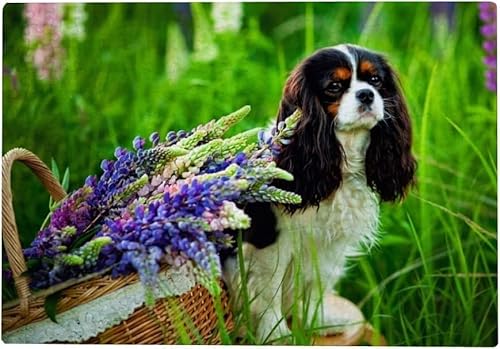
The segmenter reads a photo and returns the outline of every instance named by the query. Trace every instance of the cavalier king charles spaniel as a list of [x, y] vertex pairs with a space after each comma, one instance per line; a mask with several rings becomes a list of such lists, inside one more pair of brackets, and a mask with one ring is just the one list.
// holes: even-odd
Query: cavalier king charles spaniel
[[404, 198], [414, 179], [416, 162], [411, 152], [411, 128], [408, 110], [395, 73], [382, 55], [354, 45], [339, 45], [317, 51], [298, 65], [289, 76], [285, 86], [276, 122], [281, 122], [299, 108], [302, 114], [293, 135], [276, 160], [278, 166], [294, 175], [293, 182], [277, 181], [275, 185], [302, 195], [301, 205], [275, 205], [267, 203], [248, 204], [244, 209], [252, 219], [252, 227], [243, 233], [243, 244], [240, 256], [229, 257], [224, 264], [224, 276], [236, 307], [241, 306], [242, 287], [246, 287], [250, 313], [255, 321], [257, 341], [261, 343], [291, 334], [286, 321], [292, 314], [298, 316], [303, 326], [318, 326], [322, 335], [332, 334], [341, 331], [350, 321], [345, 315], [330, 308], [323, 301], [344, 272], [346, 260], [358, 253], [360, 246], [374, 243], [379, 219], [379, 202], [384, 201], [394, 202]]

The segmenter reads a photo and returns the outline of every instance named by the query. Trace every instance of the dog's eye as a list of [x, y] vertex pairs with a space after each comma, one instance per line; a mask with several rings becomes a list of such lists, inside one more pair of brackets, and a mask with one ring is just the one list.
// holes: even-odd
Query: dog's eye
[[380, 86], [382, 82], [380, 76], [376, 75], [372, 75], [374, 76], [371, 76], [369, 80], [370, 84], [372, 84], [374, 86]]
[[326, 91], [334, 93], [338, 93], [339, 92], [343, 89], [343, 85], [342, 82], [336, 81], [334, 81], [328, 85], [326, 89]]

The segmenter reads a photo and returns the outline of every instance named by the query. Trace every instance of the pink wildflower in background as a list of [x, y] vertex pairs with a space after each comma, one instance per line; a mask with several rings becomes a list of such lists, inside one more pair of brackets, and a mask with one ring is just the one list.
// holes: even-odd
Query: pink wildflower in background
[[62, 71], [62, 59], [64, 54], [64, 50], [61, 45], [62, 37], [61, 25], [63, 12], [62, 8], [62, 4], [51, 4], [47, 3], [43, 4], [30, 3], [25, 5], [25, 9], [24, 14], [26, 19], [25, 40], [28, 48], [27, 59], [36, 68], [38, 75], [41, 80], [50, 80], [60, 78]]
[[486, 86], [488, 90], [495, 92], [497, 88], [497, 54], [496, 50], [497, 44], [497, 17], [496, 4], [491, 2], [479, 3], [479, 16], [483, 24], [480, 30], [484, 39], [483, 48], [486, 53], [486, 57], [484, 58], [484, 62], [487, 67], [485, 74], [486, 80]]

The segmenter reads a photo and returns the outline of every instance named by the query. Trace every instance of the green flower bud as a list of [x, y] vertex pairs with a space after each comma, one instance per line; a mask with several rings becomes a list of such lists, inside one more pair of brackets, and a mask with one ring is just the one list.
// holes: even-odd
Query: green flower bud
[[262, 169], [262, 177], [268, 178], [269, 179], [273, 178], [274, 179], [280, 179], [288, 181], [293, 181], [294, 178], [292, 174], [278, 167], [273, 163], [270, 163], [272, 164], [266, 167], [267, 168]]
[[77, 254], [84, 260], [86, 264], [91, 265], [95, 264], [100, 253], [102, 248], [108, 244], [112, 243], [112, 239], [107, 236], [101, 236], [103, 237], [98, 237], [90, 241], [85, 244], [78, 250]]
[[[187, 154], [185, 156], [184, 166], [187, 167], [192, 164], [195, 164], [206, 161], [207, 158], [214, 153], [220, 148], [224, 141], [220, 139], [215, 139], [206, 144], [197, 147], [193, 149]], [[180, 169], [182, 173], [185, 168], [184, 169]]]
[[221, 150], [215, 156], [221, 159], [234, 155], [241, 151], [244, 151], [249, 146], [249, 142], [253, 142], [252, 147], [253, 149], [256, 145], [255, 142], [257, 134], [260, 128], [254, 128], [254, 129], [241, 133], [230, 138], [224, 140], [224, 142], [221, 147]]
[[176, 146], [182, 148], [186, 150], [190, 150], [194, 148], [201, 142], [204, 140], [208, 133], [208, 131], [203, 128], [198, 128], [193, 134], [188, 137], [182, 139], [178, 142], [177, 142]]
[[160, 172], [164, 168], [166, 164], [170, 162], [174, 159], [180, 156], [184, 155], [188, 153], [188, 150], [185, 149], [177, 146], [170, 146], [172, 147], [165, 148], [164, 154], [162, 158], [158, 159], [156, 165], [152, 174], [156, 174]]
[[123, 200], [129, 197], [134, 194], [147, 184], [149, 180], [148, 175], [144, 174], [137, 180], [128, 185], [122, 192], [118, 194], [113, 198], [113, 202], [118, 202]]
[[61, 229], [61, 231], [63, 236], [72, 236], [77, 233], [75, 232], [77, 231], [76, 227], [72, 226], [67, 226]]
[[288, 181], [293, 181], [293, 175], [286, 171], [280, 168], [278, 168], [274, 162], [266, 162], [266, 167], [259, 167], [254, 165], [253, 167], [246, 170], [246, 176], [251, 176], [257, 178], [257, 181], [251, 186], [250, 190], [257, 190], [264, 184], [271, 181], [273, 179], [280, 179]]
[[241, 209], [236, 206], [233, 202], [225, 202], [223, 208], [223, 214], [229, 222], [229, 228], [234, 230], [241, 229], [247, 229], [250, 227], [251, 221], [250, 217]]
[[300, 195], [272, 186], [267, 187], [259, 189], [255, 191], [248, 192], [247, 194], [257, 201], [267, 201], [280, 203], [285, 204], [300, 204], [302, 200]]
[[188, 151], [184, 149], [177, 146], [173, 146], [167, 147], [160, 145], [159, 146], [149, 149], [143, 151], [137, 170], [139, 175], [146, 174], [155, 174], [161, 171], [165, 166], [168, 163], [180, 156], [187, 154]]
[[241, 190], [245, 190], [249, 188], [249, 184], [248, 180], [242, 179], [237, 179], [239, 180], [234, 180], [233, 182], [238, 189]]
[[299, 121], [302, 114], [298, 108], [293, 114], [283, 121], [279, 123], [276, 132], [273, 136], [272, 141], [274, 143], [283, 143], [294, 134], [295, 129]]
[[250, 154], [257, 148], [257, 144], [253, 143], [248, 145], [243, 149], [244, 154], [245, 153], [246, 154]]
[[221, 171], [199, 175], [194, 178], [199, 182], [207, 181], [213, 179], [219, 178], [223, 176], [231, 177], [235, 175], [237, 171], [240, 167], [236, 164], [231, 164], [225, 169]]
[[68, 266], [79, 266], [83, 265], [84, 261], [85, 260], [81, 257], [77, 255], [73, 254], [67, 254], [61, 256], [58, 261], [58, 264], [60, 264]]
[[285, 126], [284, 131], [291, 130], [292, 130], [295, 128], [299, 121], [302, 114], [303, 113], [299, 110], [301, 109], [296, 109], [294, 113], [287, 118], [285, 120]]
[[208, 132], [207, 136], [209, 140], [222, 137], [222, 136], [228, 129], [241, 120], [251, 111], [251, 107], [247, 105], [228, 115], [223, 116], [216, 121], [214, 126]]

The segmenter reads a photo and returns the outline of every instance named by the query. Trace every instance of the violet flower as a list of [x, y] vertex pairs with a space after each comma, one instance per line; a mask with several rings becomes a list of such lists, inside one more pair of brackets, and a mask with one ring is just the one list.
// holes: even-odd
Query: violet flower
[[245, 108], [187, 132], [182, 131], [169, 133], [163, 143], [156, 132], [150, 135], [151, 147], [147, 148], [145, 140], [139, 136], [133, 140], [134, 151], [118, 147], [115, 151], [115, 160], [103, 160], [101, 177], [91, 176], [86, 179], [84, 186], [67, 197], [53, 213], [48, 226], [41, 230], [29, 248], [24, 250], [25, 256], [32, 261], [30, 273], [33, 288], [44, 288], [74, 277], [109, 268], [114, 277], [137, 271], [146, 290], [148, 305], [152, 302], [160, 266], [167, 264], [175, 268], [188, 261], [193, 261], [197, 269], [211, 276], [221, 276], [220, 257], [235, 246], [235, 231], [249, 227], [250, 219], [241, 207], [248, 202], [260, 201], [290, 203], [301, 202], [298, 195], [271, 186], [273, 179], [291, 180], [293, 176], [275, 166], [273, 155], [286, 145], [300, 116], [298, 112], [277, 126], [264, 141], [255, 143], [256, 130], [251, 130], [226, 139], [221, 138], [225, 131], [249, 112], [249, 107]]
[[486, 68], [485, 76], [486, 80], [486, 86], [488, 90], [495, 92], [497, 88], [497, 82], [496, 78], [497, 70], [497, 54], [496, 50], [497, 42], [497, 23], [496, 4], [492, 2], [486, 2], [482, 3], [479, 3], [479, 16], [483, 24], [481, 27], [480, 32], [484, 39], [482, 47], [486, 54], [484, 61]]

